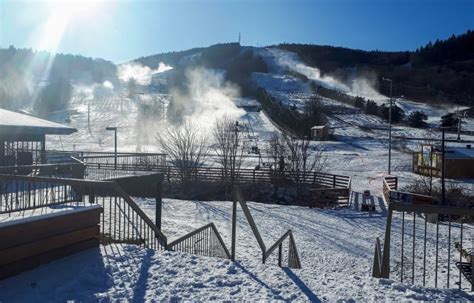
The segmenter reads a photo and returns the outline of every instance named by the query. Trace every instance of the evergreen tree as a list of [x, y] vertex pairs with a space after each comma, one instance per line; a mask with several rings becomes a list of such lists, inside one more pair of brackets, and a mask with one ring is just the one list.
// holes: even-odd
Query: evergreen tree
[[355, 99], [354, 104], [354, 106], [360, 109], [364, 109], [366, 105], [365, 99], [361, 97], [357, 96]]
[[379, 112], [379, 107], [375, 102], [371, 100], [367, 100], [365, 108], [365, 113], [368, 114], [373, 115], [377, 115]]
[[426, 122], [425, 122], [428, 118], [425, 112], [421, 111], [414, 111], [408, 116], [407, 121], [408, 122], [410, 126], [419, 128], [424, 127], [426, 126]]
[[452, 128], [457, 127], [458, 123], [458, 119], [455, 115], [454, 113], [449, 113], [441, 117], [441, 123], [440, 123], [442, 127]]
[[[402, 121], [405, 115], [403, 110], [399, 107], [395, 105], [392, 106], [392, 111], [391, 115], [392, 123], [398, 123]], [[383, 104], [383, 105], [379, 107], [379, 115], [387, 121], [389, 121], [390, 113], [390, 107]]]

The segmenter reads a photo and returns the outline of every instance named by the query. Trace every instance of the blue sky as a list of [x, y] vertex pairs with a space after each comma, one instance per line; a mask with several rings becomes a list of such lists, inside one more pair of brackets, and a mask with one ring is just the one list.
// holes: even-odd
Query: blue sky
[[0, 46], [30, 47], [103, 58], [118, 63], [139, 57], [157, 53], [182, 50], [224, 42], [237, 41], [240, 31], [243, 45], [261, 46], [286, 42], [322, 44], [370, 50], [412, 50], [438, 38], [444, 39], [454, 34], [459, 34], [474, 28], [474, 0], [336, 0], [290, 1], [250, 0], [153, 1], [102, 1], [98, 5], [87, 0], [77, 1], [22, 1], [0, 0]]

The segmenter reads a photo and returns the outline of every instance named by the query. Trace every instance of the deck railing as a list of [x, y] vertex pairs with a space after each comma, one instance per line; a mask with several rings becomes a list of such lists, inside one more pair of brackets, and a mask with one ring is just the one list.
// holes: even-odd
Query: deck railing
[[143, 153], [123, 152], [119, 152], [116, 154], [113, 152], [103, 152], [81, 151], [53, 151], [50, 153], [59, 153], [68, 154], [80, 160], [89, 167], [96, 168], [112, 169], [130, 171], [156, 171], [166, 166], [166, 154], [158, 153]]
[[383, 248], [381, 246], [378, 237], [376, 241], [372, 271], [374, 277], [398, 279], [403, 283], [407, 283], [440, 288], [456, 288], [474, 291], [473, 277], [474, 259], [473, 255], [474, 247], [474, 208], [464, 207], [454, 207], [435, 205], [430, 197], [391, 190], [397, 188], [395, 179], [384, 180], [384, 197], [388, 205], [387, 218]]
[[84, 164], [77, 162], [79, 163], [68, 163], [46, 164], [25, 165], [17, 166], [0, 166], [0, 174], [19, 175], [42, 176], [69, 178], [80, 179], [84, 178], [85, 169], [86, 169]]
[[53, 178], [9, 175], [0, 175], [0, 207], [1, 213], [8, 213], [31, 210], [46, 207], [65, 206], [74, 207], [85, 205], [97, 204], [103, 207], [100, 224], [101, 228], [101, 239], [103, 244], [114, 243], [131, 243], [154, 249], [166, 249], [167, 239], [156, 226], [133, 200], [130, 196], [123, 191], [117, 183], [113, 182], [80, 180], [76, 179]]

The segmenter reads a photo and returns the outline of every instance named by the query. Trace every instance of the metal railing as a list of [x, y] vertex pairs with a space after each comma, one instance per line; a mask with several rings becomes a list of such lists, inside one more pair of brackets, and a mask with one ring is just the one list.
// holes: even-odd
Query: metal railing
[[231, 256], [221, 236], [213, 223], [211, 223], [191, 232], [168, 244], [167, 248], [168, 250], [184, 252], [204, 256], [225, 258], [230, 260]]
[[265, 263], [278, 246], [278, 265], [282, 268], [283, 252], [283, 243], [287, 238], [289, 242], [288, 253], [288, 267], [295, 268], [301, 268], [301, 264], [293, 235], [291, 230], [289, 230], [282, 236], [267, 250], [263, 240], [247, 205], [247, 204], [239, 187], [234, 187], [234, 191], [233, 195], [234, 199], [233, 204], [232, 231], [232, 241], [231, 254], [232, 260], [235, 260], [236, 236], [237, 206], [238, 202], [246, 218], [259, 245], [262, 252], [262, 263]]
[[58, 183], [56, 179], [34, 177], [30, 177], [10, 175], [0, 175], [0, 214], [3, 214], [18, 211], [24, 211], [43, 207], [75, 202], [81, 202], [82, 197], [76, 193], [70, 184]]
[[[78, 207], [88, 205], [100, 205], [103, 209], [100, 219], [101, 243], [105, 245], [111, 243], [129, 243], [155, 249], [180, 251], [200, 255], [227, 258], [235, 260], [236, 204], [234, 200], [232, 240], [232, 254], [226, 247], [220, 234], [213, 223], [208, 224], [168, 244], [166, 237], [161, 231], [122, 188], [116, 182], [30, 176], [12, 175], [0, 175], [0, 213], [10, 213], [50, 207], [54, 211], [55, 206], [72, 207]], [[256, 238], [262, 249], [262, 260], [264, 264], [278, 247], [278, 265], [282, 266], [283, 243], [288, 239], [288, 267], [301, 268], [301, 264], [292, 233], [290, 229], [267, 250], [259, 233], [249, 209], [239, 190], [236, 190], [236, 197]]]
[[3, 213], [8, 213], [60, 205], [73, 207], [77, 206], [95, 204], [101, 205], [104, 210], [101, 216], [100, 224], [101, 230], [101, 240], [103, 244], [114, 243], [131, 243], [154, 249], [166, 249], [167, 239], [163, 234], [134, 201], [131, 197], [124, 192], [117, 183], [113, 182], [80, 180], [76, 179], [53, 178], [9, 175], [0, 175], [0, 208]]
[[84, 177], [85, 169], [85, 165], [81, 163], [59, 163], [57, 164], [38, 164], [32, 165], [10, 166], [0, 166], [0, 174], [19, 175], [42, 176], [58, 177], [67, 178], [81, 179]]
[[[441, 206], [432, 204], [433, 200], [425, 196], [391, 190], [396, 188], [396, 179], [384, 180], [384, 195], [388, 208], [383, 250], [377, 237], [372, 270], [373, 277], [386, 278], [397, 278], [403, 283], [419, 284], [424, 286], [466, 289], [474, 291], [473, 278], [474, 259], [472, 254], [474, 242], [474, 228], [472, 224], [474, 220], [474, 208]], [[401, 199], [400, 195], [407, 196]]]
[[80, 160], [89, 167], [96, 168], [112, 169], [130, 171], [155, 171], [163, 169], [166, 165], [166, 154], [160, 153], [144, 153], [120, 152], [116, 154], [113, 152], [103, 152], [81, 151], [63, 151], [62, 153], [71, 155]]

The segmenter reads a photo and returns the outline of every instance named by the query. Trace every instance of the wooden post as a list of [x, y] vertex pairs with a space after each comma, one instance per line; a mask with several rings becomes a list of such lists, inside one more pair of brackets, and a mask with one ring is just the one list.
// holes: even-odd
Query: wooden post
[[0, 140], [0, 166], [3, 166], [5, 163], [5, 142], [2, 138], [2, 140]]
[[236, 249], [236, 227], [237, 207], [237, 203], [235, 195], [234, 196], [233, 206], [232, 219], [232, 233], [231, 252], [231, 260], [234, 261], [235, 261]]
[[387, 203], [389, 203], [388, 208], [386, 226], [384, 243], [382, 260], [381, 271], [381, 277], [384, 278], [388, 279], [390, 274], [390, 241], [391, 229], [392, 213], [393, 211], [391, 207], [390, 202]]
[[161, 181], [157, 183], [156, 194], [155, 201], [156, 199], [155, 214], [155, 223], [157, 227], [161, 230], [162, 220], [162, 181]]
[[279, 244], [278, 255], [278, 266], [281, 267], [282, 267], [282, 243]]
[[45, 135], [42, 135], [41, 142], [41, 150], [40, 161], [42, 164], [46, 163], [46, 154], [45, 156], [46, 151], [44, 150], [46, 150], [45, 143]]

